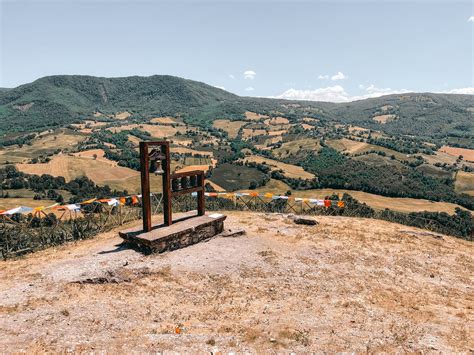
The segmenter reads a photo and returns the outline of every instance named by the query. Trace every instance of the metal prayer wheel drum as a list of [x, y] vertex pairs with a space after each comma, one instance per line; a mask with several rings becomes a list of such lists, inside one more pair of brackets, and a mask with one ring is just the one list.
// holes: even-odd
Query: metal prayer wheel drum
[[180, 190], [181, 186], [180, 185], [180, 179], [172, 179], [171, 186], [172, 184], [172, 190], [175, 191], [176, 191]]
[[181, 178], [181, 187], [182, 189], [186, 189], [190, 187], [190, 182], [187, 176], [185, 176]]
[[190, 186], [191, 187], [197, 187], [198, 182], [197, 175], [191, 175], [189, 180]]

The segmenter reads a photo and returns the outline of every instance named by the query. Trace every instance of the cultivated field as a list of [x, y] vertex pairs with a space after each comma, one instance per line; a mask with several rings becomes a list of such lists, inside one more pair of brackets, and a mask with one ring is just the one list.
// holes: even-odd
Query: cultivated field
[[20, 163], [42, 155], [46, 155], [53, 154], [57, 149], [66, 150], [71, 150], [79, 143], [83, 141], [86, 137], [85, 135], [69, 130], [63, 129], [55, 132], [43, 135], [33, 140], [31, 145], [23, 145], [21, 148], [15, 145], [0, 149], [0, 165], [7, 162], [14, 163]]
[[34, 174], [38, 175], [47, 174], [54, 176], [62, 176], [68, 181], [81, 176], [86, 176], [92, 180], [97, 184], [104, 185], [108, 182], [113, 181], [119, 183], [131, 177], [139, 176], [139, 172], [133, 170], [128, 168], [117, 166], [117, 163], [110, 161], [105, 158], [98, 160], [94, 160], [88, 157], [84, 157], [64, 155], [60, 155], [54, 157], [50, 162], [42, 164], [17, 164], [18, 170], [30, 174]]
[[213, 122], [213, 126], [216, 128], [221, 129], [228, 133], [229, 137], [232, 138], [236, 138], [241, 127], [248, 123], [244, 121], [232, 121], [225, 119], [218, 119]]
[[282, 170], [284, 175], [289, 178], [313, 179], [315, 176], [311, 173], [305, 171], [302, 167], [294, 165], [284, 163], [274, 160], [259, 156], [252, 155], [254, 156], [249, 156], [244, 158], [244, 161], [255, 162], [261, 164], [265, 164], [274, 170]]
[[0, 211], [15, 208], [21, 206], [32, 207], [49, 206], [55, 203], [55, 201], [51, 200], [44, 199], [42, 200], [36, 200], [32, 198], [22, 197], [24, 198], [0, 198]]
[[259, 114], [252, 112], [246, 111], [245, 114], [246, 119], [252, 121], [260, 121], [258, 120], [262, 119], [268, 118], [268, 116]]
[[467, 172], [459, 171], [456, 175], [455, 186], [456, 192], [461, 193], [465, 193], [474, 196], [474, 173], [472, 172]]
[[[464, 208], [452, 203], [442, 202], [438, 202], [420, 199], [404, 198], [387, 197], [359, 191], [336, 189], [313, 189], [301, 191], [297, 190], [293, 190], [286, 184], [277, 180], [271, 179], [268, 184], [255, 190], [261, 193], [269, 192], [280, 195], [285, 195], [286, 191], [291, 191], [293, 197], [310, 198], [322, 199], [337, 193], [341, 198], [344, 193], [349, 194], [359, 201], [364, 203], [377, 210], [383, 210], [387, 208], [393, 210], [406, 213], [413, 212], [429, 211], [434, 212], [445, 212], [449, 214], [453, 214], [456, 207]], [[242, 190], [249, 193], [252, 190]]]
[[379, 353], [469, 353], [474, 347], [472, 310], [473, 247], [470, 242], [384, 221], [337, 217], [317, 217], [318, 226], [299, 226], [283, 215], [230, 212], [225, 223], [228, 229], [245, 228], [247, 235], [235, 238], [218, 238], [168, 253], [145, 256], [121, 245], [115, 229], [96, 238], [37, 252], [20, 259], [0, 262], [0, 346], [3, 352], [48, 353], [80, 352], [85, 353], [175, 352], [186, 353], [338, 353], [342, 352]]
[[378, 122], [379, 123], [384, 124], [393, 120], [396, 119], [397, 116], [392, 114], [384, 114], [386, 115], [381, 115], [375, 116], [374, 115], [373, 120]]
[[272, 149], [272, 154], [276, 157], [285, 158], [291, 155], [295, 155], [301, 151], [308, 151], [317, 152], [321, 149], [320, 145], [319, 140], [312, 138], [307, 138], [303, 139], [300, 139], [288, 142], [282, 143], [281, 147]]
[[440, 152], [446, 153], [456, 158], [463, 155], [463, 159], [470, 162], [474, 162], [474, 149], [468, 149], [452, 147], [446, 146], [444, 146], [439, 149], [439, 153]]
[[170, 117], [157, 117], [152, 119], [149, 121], [153, 123], [164, 124], [175, 124], [177, 123], [174, 118]]
[[129, 124], [131, 125], [126, 125], [115, 127], [106, 128], [111, 132], [115, 133], [127, 130], [131, 130], [135, 128], [149, 133], [152, 137], [157, 138], [173, 137], [178, 131], [183, 132], [185, 131], [185, 128], [180, 126], [178, 127], [174, 127], [167, 125], [162, 125], [140, 124]]
[[402, 161], [414, 161], [415, 158], [406, 154], [390, 149], [383, 147], [375, 145], [343, 138], [344, 139], [340, 139], [327, 142], [329, 146], [341, 152], [346, 152], [352, 155], [362, 154], [371, 151], [377, 151], [386, 153], [387, 156], [395, 156], [396, 159]]

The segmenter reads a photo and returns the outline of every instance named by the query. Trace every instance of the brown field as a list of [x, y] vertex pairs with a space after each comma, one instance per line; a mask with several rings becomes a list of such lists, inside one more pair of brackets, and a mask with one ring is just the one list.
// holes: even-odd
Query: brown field
[[368, 132], [371, 130], [362, 127], [356, 126], [354, 126], [350, 125], [348, 129], [350, 133], [359, 132]]
[[122, 120], [124, 120], [131, 116], [131, 113], [124, 111], [126, 112], [119, 112], [114, 115], [115, 119]]
[[271, 148], [267, 147], [271, 144], [277, 143], [282, 141], [284, 137], [280, 136], [272, 136], [272, 137], [264, 139], [263, 143], [261, 144], [255, 144], [254, 146], [258, 149], [264, 150], [268, 150]]
[[125, 125], [117, 127], [110, 127], [106, 129], [112, 132], [116, 133], [127, 130], [130, 130], [135, 128], [150, 133], [152, 137], [159, 138], [171, 137], [175, 135], [178, 131], [182, 132], [186, 131], [184, 127], [179, 127], [165, 126], [146, 124], [131, 124], [129, 125]]
[[200, 155], [209, 157], [213, 157], [213, 153], [209, 151], [200, 151], [184, 147], [175, 147], [171, 146], [169, 150], [173, 153], [181, 154], [185, 154], [189, 153], [193, 155]]
[[264, 122], [265, 124], [270, 125], [284, 125], [289, 124], [289, 120], [287, 118], [281, 117], [272, 117], [274, 118], [266, 119]]
[[94, 121], [90, 120], [86, 120], [82, 122], [84, 123], [75, 124], [71, 124], [71, 126], [72, 126], [79, 129], [85, 129], [87, 125], [90, 128], [94, 128], [101, 127], [107, 125], [107, 122]]
[[[474, 347], [472, 309], [473, 305], [472, 278], [474, 272], [473, 243], [463, 240], [393, 223], [369, 219], [326, 216], [317, 216], [318, 226], [297, 226], [285, 215], [242, 212], [226, 212], [225, 226], [231, 230], [244, 229], [247, 235], [234, 238], [217, 237], [208, 241], [166, 253], [146, 256], [122, 245], [116, 229], [93, 238], [44, 250], [16, 260], [0, 261], [0, 347], [4, 353], [160, 353], [221, 354], [235, 353], [268, 354], [345, 353], [463, 353], [469, 354]], [[138, 221], [119, 229], [141, 225]]]
[[364, 142], [360, 142], [344, 138], [342, 139], [328, 141], [328, 145], [333, 148], [341, 152], [347, 152], [352, 155], [361, 154], [372, 150], [385, 152], [389, 156], [394, 155], [396, 159], [402, 161], [406, 160], [411, 161], [415, 160], [415, 158], [406, 154], [398, 152], [394, 150], [379, 146], [370, 144]]
[[248, 122], [242, 121], [232, 121], [225, 119], [218, 119], [213, 122], [213, 126], [216, 128], [221, 129], [228, 133], [229, 137], [232, 138], [236, 138], [241, 127], [247, 123]]
[[52, 205], [56, 202], [52, 200], [36, 200], [32, 198], [28, 198], [24, 197], [22, 198], [0, 198], [0, 211], [2, 210], [6, 210], [14, 208], [21, 206], [25, 206], [34, 208], [37, 207], [44, 206], [44, 207]]
[[320, 150], [320, 145], [319, 140], [312, 138], [305, 138], [283, 143], [281, 147], [272, 150], [272, 154], [276, 157], [284, 158], [289, 156], [294, 155], [301, 151], [312, 151], [316, 152]]
[[381, 115], [375, 116], [374, 115], [373, 120], [378, 122], [379, 123], [384, 124], [393, 120], [396, 119], [397, 116], [392, 114], [384, 114], [386, 115]]
[[439, 152], [442, 152], [448, 154], [457, 158], [458, 157], [462, 155], [465, 161], [474, 162], [474, 149], [455, 148], [455, 147], [444, 146], [439, 149]]
[[174, 118], [170, 117], [155, 117], [157, 118], [153, 118], [149, 121], [152, 123], [165, 124], [163, 125], [172, 124], [177, 124], [177, 123]]
[[468, 172], [458, 171], [456, 174], [455, 186], [456, 192], [461, 193], [465, 193], [474, 196], [474, 173], [472, 172]]
[[302, 120], [303, 122], [307, 122], [312, 123], [321, 121], [318, 119], [316, 119], [308, 117], [304, 117]]
[[245, 114], [246, 119], [252, 121], [260, 121], [258, 120], [268, 118], [268, 116], [267, 115], [263, 115], [252, 112], [246, 111]]
[[274, 170], [282, 170], [284, 175], [290, 178], [312, 179], [316, 176], [310, 173], [305, 171], [302, 167], [294, 165], [284, 163], [274, 160], [258, 156], [253, 155], [253, 156], [244, 157], [244, 161], [254, 162], [262, 164], [265, 163]]
[[304, 130], [311, 130], [315, 128], [314, 126], [308, 124], [302, 123], [301, 126]]
[[42, 155], [46, 155], [54, 153], [57, 149], [68, 150], [73, 149], [76, 145], [84, 140], [86, 136], [66, 129], [46, 134], [32, 141], [32, 145], [24, 145], [20, 148], [17, 146], [11, 146], [6, 148], [0, 149], [0, 164], [5, 164], [7, 161], [11, 163], [20, 163]]
[[77, 177], [86, 176], [92, 180], [97, 184], [104, 185], [108, 182], [115, 181], [120, 182], [134, 176], [138, 176], [139, 172], [124, 167], [116, 166], [116, 162], [109, 161], [104, 158], [100, 160], [94, 160], [90, 158], [65, 155], [60, 155], [54, 157], [50, 162], [43, 164], [17, 164], [18, 170], [26, 173], [39, 175], [46, 174], [54, 176], [62, 176], [68, 181]]
[[[253, 191], [257, 191], [263, 193], [269, 192], [280, 195], [285, 195], [286, 191], [291, 191], [294, 197], [321, 199], [336, 193], [341, 197], [345, 193], [349, 194], [359, 201], [364, 203], [377, 210], [383, 210], [387, 208], [393, 210], [406, 213], [413, 212], [429, 211], [434, 212], [445, 212], [449, 214], [453, 214], [456, 207], [464, 208], [455, 204], [443, 202], [436, 202], [427, 200], [407, 198], [397, 198], [387, 197], [359, 191], [336, 189], [316, 189], [300, 191], [291, 189], [287, 184], [277, 180], [271, 179], [268, 184]], [[250, 192], [250, 190], [245, 190], [245, 192]]]
[[278, 131], [271, 130], [268, 132], [268, 136], [281, 136], [287, 133], [288, 133], [288, 129], [285, 129], [281, 130], [276, 130]]
[[191, 171], [200, 170], [206, 172], [209, 170], [209, 165], [188, 165], [190, 166], [185, 166], [181, 168], [176, 170], [176, 173], [187, 172]]
[[207, 179], [206, 178], [206, 183], [208, 183], [213, 187], [216, 192], [225, 192], [225, 189], [220, 186], [212, 181], [213, 180]]
[[[90, 149], [92, 150], [80, 151], [82, 152], [73, 153], [74, 156], [100, 161], [104, 162], [112, 166], [117, 166], [117, 162], [110, 160], [105, 157], [105, 153], [104, 150], [100, 149]], [[96, 157], [93, 156], [95, 155]]]
[[268, 135], [266, 130], [264, 129], [251, 129], [243, 128], [242, 131], [242, 138], [246, 139], [247, 138], [256, 137], [254, 136]]
[[443, 152], [437, 151], [435, 155], [430, 155], [422, 154], [422, 156], [428, 163], [433, 165], [436, 163], [445, 163], [451, 165], [455, 163], [457, 158], [457, 157], [448, 154]]

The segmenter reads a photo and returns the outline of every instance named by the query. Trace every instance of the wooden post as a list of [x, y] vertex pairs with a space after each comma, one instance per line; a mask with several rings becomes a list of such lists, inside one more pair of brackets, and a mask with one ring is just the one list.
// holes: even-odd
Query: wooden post
[[151, 215], [150, 192], [149, 173], [148, 171], [149, 167], [148, 146], [148, 142], [139, 142], [140, 156], [141, 181], [142, 201], [143, 228], [145, 232], [151, 231], [152, 224], [151, 223]]
[[202, 187], [201, 188], [197, 193], [198, 197], [198, 215], [201, 216], [205, 214], [205, 185], [204, 181], [205, 181], [204, 177], [204, 173], [198, 175], [198, 186]]
[[161, 145], [161, 150], [165, 155], [165, 163], [162, 162], [162, 168], [164, 171], [162, 183], [163, 187], [163, 206], [164, 224], [169, 227], [172, 223], [172, 211], [171, 198], [172, 198], [170, 177], [171, 173], [170, 162], [170, 155], [169, 142], [163, 142], [163, 145]]

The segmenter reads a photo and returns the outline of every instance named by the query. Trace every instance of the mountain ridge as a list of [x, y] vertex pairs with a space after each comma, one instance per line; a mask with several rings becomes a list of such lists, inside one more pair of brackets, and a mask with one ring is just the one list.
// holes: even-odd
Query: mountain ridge
[[[366, 128], [381, 129], [389, 133], [414, 134], [425, 132], [428, 137], [463, 136], [474, 136], [473, 112], [474, 102], [474, 95], [425, 93], [396, 94], [345, 103], [288, 100], [239, 96], [205, 83], [169, 75], [135, 76], [109, 78], [84, 75], [54, 75], [41, 78], [18, 87], [0, 91], [0, 133], [4, 135], [16, 132], [20, 133], [64, 126], [88, 118], [97, 111], [109, 114], [124, 111], [132, 113], [138, 120], [160, 115], [182, 116], [194, 124], [204, 126], [218, 118], [240, 119], [247, 110], [273, 115], [281, 114], [297, 119], [307, 116], [330, 122], [361, 125]], [[397, 119], [382, 125], [372, 119], [378, 114], [394, 115]]]

